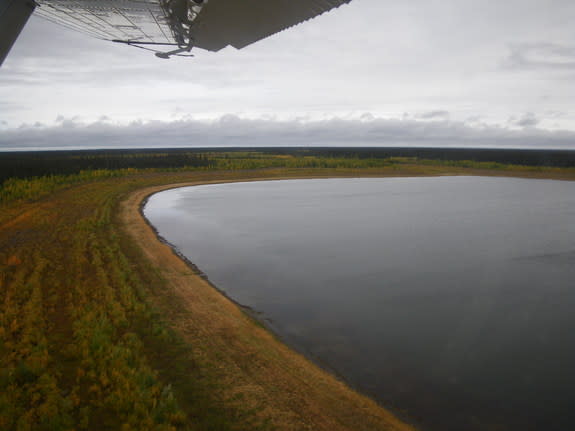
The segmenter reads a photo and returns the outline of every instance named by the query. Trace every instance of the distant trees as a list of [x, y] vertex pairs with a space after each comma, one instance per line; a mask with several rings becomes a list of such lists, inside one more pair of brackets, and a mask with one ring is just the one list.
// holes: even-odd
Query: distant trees
[[28, 178], [44, 176], [77, 174], [83, 171], [94, 170], [149, 169], [189, 168], [210, 167], [210, 160], [204, 153], [176, 150], [167, 151], [149, 150], [117, 150], [113, 151], [97, 150], [93, 151], [69, 151], [0, 153], [0, 183], [10, 178]]
[[532, 166], [575, 167], [575, 151], [543, 150], [435, 148], [269, 148], [247, 149], [149, 149], [22, 152], [0, 153], [0, 184], [10, 178], [29, 178], [46, 176], [78, 174], [83, 171], [100, 170], [144, 169], [251, 169], [277, 167], [327, 167], [331, 168], [368, 167], [376, 167], [403, 160], [432, 160], [441, 163], [470, 163], [493, 163], [496, 168], [498, 164], [508, 164]]

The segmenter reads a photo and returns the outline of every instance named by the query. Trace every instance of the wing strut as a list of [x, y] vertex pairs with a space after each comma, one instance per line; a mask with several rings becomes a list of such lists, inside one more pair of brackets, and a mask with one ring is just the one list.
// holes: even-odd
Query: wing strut
[[174, 38], [178, 45], [178, 49], [166, 52], [156, 52], [156, 57], [167, 59], [174, 55], [178, 55], [182, 53], [191, 51], [194, 45], [194, 39], [192, 33], [193, 25], [207, 0], [160, 0]]

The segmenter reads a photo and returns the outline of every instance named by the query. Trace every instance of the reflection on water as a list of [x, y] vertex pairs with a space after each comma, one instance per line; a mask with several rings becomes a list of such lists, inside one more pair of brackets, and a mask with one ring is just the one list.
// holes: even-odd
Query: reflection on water
[[144, 212], [163, 237], [176, 246], [232, 298], [263, 313], [271, 328], [287, 341], [364, 392], [406, 414], [429, 430], [462, 430], [575, 429], [575, 186], [572, 182], [480, 177], [299, 180], [202, 186], [161, 192], [151, 198]]

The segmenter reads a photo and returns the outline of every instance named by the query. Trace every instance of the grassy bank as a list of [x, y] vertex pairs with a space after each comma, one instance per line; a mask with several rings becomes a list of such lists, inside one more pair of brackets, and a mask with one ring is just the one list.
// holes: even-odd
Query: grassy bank
[[374, 403], [357, 394], [288, 349], [208, 285], [155, 238], [137, 211], [140, 201], [149, 193], [168, 184], [317, 176], [355, 176], [469, 174], [513, 175], [575, 179], [573, 169], [542, 169], [501, 166], [461, 166], [456, 164], [420, 163], [408, 159], [362, 163], [356, 160], [267, 160], [251, 157], [221, 158], [212, 170], [179, 168], [166, 172], [155, 169], [98, 170], [69, 175], [5, 181], [0, 195], [0, 429], [11, 430], [146, 430], [347, 429], [351, 430], [410, 429]]

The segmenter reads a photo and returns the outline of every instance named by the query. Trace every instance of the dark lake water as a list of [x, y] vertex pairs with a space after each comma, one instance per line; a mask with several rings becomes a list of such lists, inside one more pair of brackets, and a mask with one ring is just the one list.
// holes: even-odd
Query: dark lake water
[[359, 389], [428, 430], [575, 430], [575, 186], [574, 182], [482, 177], [411, 178], [300, 180], [209, 185], [170, 190], [152, 196], [145, 208], [145, 215], [164, 237], [207, 274], [211, 281], [236, 301], [257, 310], [268, 325], [287, 342]]

